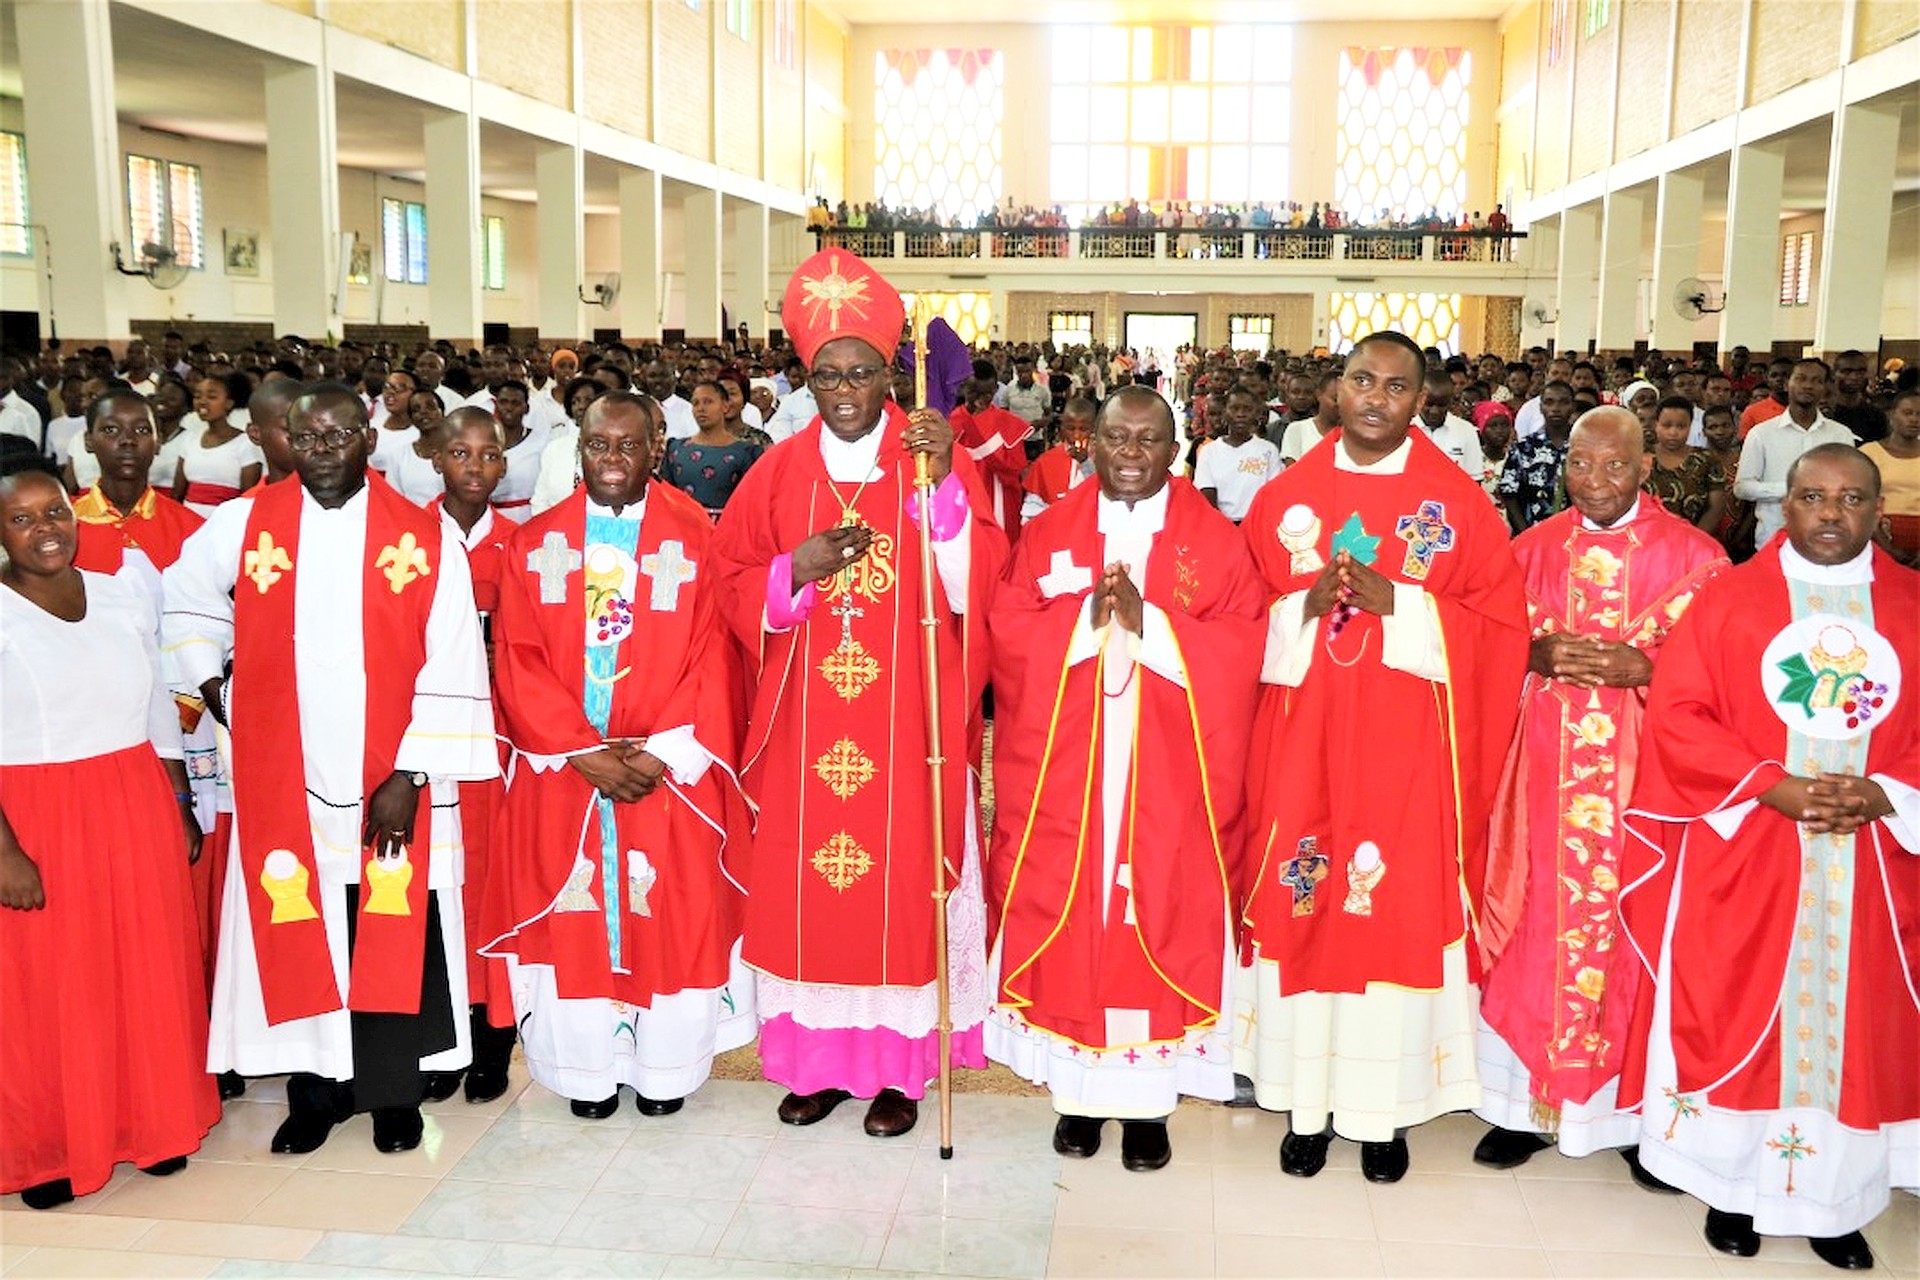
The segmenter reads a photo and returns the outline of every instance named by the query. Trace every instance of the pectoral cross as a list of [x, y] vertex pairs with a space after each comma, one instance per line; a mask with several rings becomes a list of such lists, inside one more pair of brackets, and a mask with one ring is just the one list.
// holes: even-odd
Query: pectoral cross
[[852, 627], [853, 618], [864, 616], [864, 610], [853, 602], [853, 594], [850, 590], [843, 590], [838, 601], [828, 611], [841, 620], [841, 635], [838, 648], [843, 652], [850, 652], [854, 646]]

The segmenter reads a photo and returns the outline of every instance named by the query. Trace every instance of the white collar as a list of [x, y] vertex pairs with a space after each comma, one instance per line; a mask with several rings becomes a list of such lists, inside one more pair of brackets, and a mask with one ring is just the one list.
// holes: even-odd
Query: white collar
[[367, 510], [370, 481], [363, 480], [359, 490], [338, 507], [330, 509], [323, 506], [302, 486], [302, 512], [303, 518], [309, 515], [328, 519], [348, 517], [364, 520]]
[[1124, 502], [1108, 498], [1103, 491], [1098, 494], [1098, 530], [1103, 536], [1122, 535], [1152, 535], [1164, 528], [1168, 509], [1171, 485], [1170, 481], [1152, 496], [1138, 500], [1130, 509]]
[[869, 431], [857, 440], [849, 441], [842, 439], [822, 422], [819, 438], [822, 457], [831, 478], [842, 483], [867, 480], [874, 474], [887, 423], [883, 413], [881, 420]]
[[485, 507], [474, 524], [471, 531], [461, 531], [457, 521], [445, 513], [444, 502], [441, 510], [456, 531], [460, 532], [462, 545], [470, 551], [480, 545], [494, 527], [495, 517], [491, 506]]
[[1344, 437], [1337, 441], [1334, 462], [1337, 471], [1376, 475], [1398, 475], [1404, 473], [1412, 449], [1412, 438], [1410, 433], [1395, 450], [1374, 463], [1362, 465], [1354, 461], [1348, 453]]
[[1619, 529], [1631, 524], [1639, 515], [1642, 503], [1637, 495], [1632, 505], [1613, 525], [1604, 526], [1598, 525], [1583, 515], [1579, 516], [1581, 528], [1590, 531], [1603, 531]]
[[625, 506], [617, 513], [611, 508], [597, 503], [590, 496], [586, 500], [586, 515], [636, 522], [640, 521], [645, 513], [646, 497], [644, 489], [640, 499]]
[[1788, 539], [1782, 542], [1779, 553], [1782, 571], [1788, 579], [1813, 584], [1833, 586], [1866, 585], [1873, 581], [1873, 548], [1871, 543], [1850, 561], [1836, 565], [1819, 565], [1807, 559], [1794, 549]]

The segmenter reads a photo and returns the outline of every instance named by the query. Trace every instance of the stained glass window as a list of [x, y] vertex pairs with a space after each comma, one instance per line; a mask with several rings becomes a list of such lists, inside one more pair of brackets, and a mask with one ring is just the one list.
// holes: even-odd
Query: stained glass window
[[753, 37], [753, 25], [755, 0], [726, 0], [726, 24], [728, 32], [750, 42]]
[[33, 252], [31, 229], [26, 225], [30, 220], [26, 178], [25, 139], [20, 132], [0, 131], [0, 255], [27, 255]]
[[[929, 318], [942, 317], [951, 325], [959, 338], [971, 347], [990, 342], [993, 318], [991, 294], [986, 292], [929, 292], [924, 295], [931, 307]], [[903, 292], [902, 297], [908, 315], [913, 315], [917, 294]]]
[[1588, 38], [1597, 35], [1607, 24], [1610, 14], [1610, 0], [1586, 0], [1586, 18], [1585, 31]]
[[1274, 317], [1270, 314], [1235, 314], [1229, 316], [1229, 344], [1232, 349], [1264, 353], [1273, 347]]
[[1090, 346], [1092, 341], [1092, 329], [1093, 313], [1089, 311], [1073, 312], [1052, 312], [1049, 316], [1049, 328], [1050, 340], [1057, 351], [1073, 346]]
[[958, 217], [970, 224], [997, 204], [1002, 190], [1001, 135], [1004, 104], [1005, 58], [994, 49], [886, 49], [875, 53], [875, 115], [877, 126], [874, 190], [879, 201], [895, 209], [933, 210], [942, 222]]
[[1292, 31], [1282, 24], [1214, 26], [1056, 27], [1052, 35], [1050, 196], [1078, 222], [1094, 209], [1130, 200], [1237, 204], [1284, 200], [1288, 192]]
[[387, 197], [382, 199], [382, 217], [384, 276], [390, 282], [420, 284], [427, 283], [426, 256], [426, 213], [424, 204]]
[[504, 217], [489, 215], [483, 218], [482, 255], [482, 287], [488, 290], [503, 291], [506, 287], [506, 241]]
[[197, 269], [205, 266], [204, 227], [201, 168], [197, 165], [127, 154], [127, 182], [130, 237], [136, 262], [142, 255], [144, 245], [155, 244], [173, 249], [177, 264]]
[[1814, 232], [1806, 232], [1786, 235], [1783, 239], [1778, 303], [1781, 307], [1806, 305], [1810, 302], [1813, 266]]
[[1404, 48], [1348, 48], [1340, 53], [1335, 202], [1355, 224], [1365, 225], [1382, 217], [1414, 219], [1430, 208], [1443, 217], [1457, 217], [1466, 198], [1467, 123], [1472, 54], [1458, 47]]
[[796, 8], [799, 0], [771, 0], [770, 11], [770, 29], [772, 38], [774, 59], [777, 65], [788, 70], [795, 69], [798, 64], [798, 52]]
[[1460, 294], [1332, 293], [1329, 299], [1329, 348], [1336, 353], [1346, 351], [1358, 339], [1379, 330], [1392, 330], [1403, 334], [1420, 346], [1436, 346], [1446, 355], [1458, 354], [1461, 345]]

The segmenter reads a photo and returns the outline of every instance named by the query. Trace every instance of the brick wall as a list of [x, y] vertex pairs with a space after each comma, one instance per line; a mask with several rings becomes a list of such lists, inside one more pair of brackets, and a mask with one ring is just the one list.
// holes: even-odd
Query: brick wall
[[651, 111], [652, 17], [649, 6], [625, 0], [576, 0], [582, 31], [581, 69], [584, 114], [602, 123], [642, 137], [651, 137]]
[[288, 9], [307, 17], [314, 17], [317, 9], [313, 0], [270, 0], [270, 2], [280, 7]]
[[1538, 103], [1532, 161], [1533, 187], [1538, 193], [1564, 186], [1569, 179], [1568, 163], [1570, 142], [1567, 116], [1571, 85], [1572, 55], [1565, 56], [1556, 65], [1546, 66], [1543, 51], [1537, 95]]
[[349, 324], [343, 326], [343, 337], [364, 345], [386, 342], [403, 355], [410, 354], [429, 341], [430, 335], [427, 325], [401, 325]]
[[1665, 141], [1665, 114], [1672, 90], [1669, 79], [1672, 70], [1670, 36], [1675, 0], [1625, 0], [1620, 11], [1620, 88], [1614, 158], [1620, 161]]
[[713, 106], [712, 54], [709, 5], [697, 12], [680, 3], [660, 3], [654, 6], [656, 53], [654, 63], [659, 81], [660, 116], [656, 123], [654, 140], [686, 155], [712, 161], [711, 125]]
[[1839, 0], [1755, 0], [1753, 9], [1751, 66], [1749, 103], [1757, 103], [1799, 83], [1833, 71], [1841, 63], [1840, 32], [1845, 5]]
[[1608, 164], [1615, 105], [1615, 57], [1622, 22], [1616, 18], [1591, 37], [1577, 33], [1572, 36], [1578, 60], [1574, 83], [1574, 108], [1569, 159], [1570, 177], [1577, 178], [1596, 172]]
[[1742, 27], [1742, 5], [1735, 3], [1684, 3], [1680, 6], [1675, 67], [1682, 85], [1676, 94], [1673, 129], [1676, 136], [1733, 113], [1737, 105], [1739, 52]]
[[344, 30], [417, 54], [443, 66], [465, 72], [465, 0], [329, 0], [328, 21]]
[[1858, 0], [1856, 15], [1856, 56], [1864, 56], [1888, 47], [1902, 39], [1920, 33], [1920, 5], [1910, 0]]
[[157, 318], [130, 320], [130, 332], [156, 347], [164, 334], [170, 331], [180, 332], [189, 345], [204, 342], [214, 351], [231, 352], [249, 347], [259, 342], [271, 342], [274, 336], [272, 325], [267, 322], [203, 322]]
[[718, 121], [719, 152], [715, 160], [724, 168], [759, 177], [762, 163], [761, 58], [765, 11], [755, 10], [756, 21], [747, 39], [728, 31], [723, 21], [718, 24], [713, 38], [718, 41], [718, 76], [715, 98]]
[[547, 0], [539, 5], [522, 0], [475, 0], [476, 50], [479, 77], [544, 102], [572, 109], [572, 0]]

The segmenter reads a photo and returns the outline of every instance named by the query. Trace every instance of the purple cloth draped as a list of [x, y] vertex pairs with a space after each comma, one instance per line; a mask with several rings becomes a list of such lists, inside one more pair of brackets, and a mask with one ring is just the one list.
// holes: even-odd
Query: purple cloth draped
[[[915, 1039], [886, 1028], [815, 1029], [802, 1026], [785, 1013], [762, 1023], [758, 1048], [764, 1077], [802, 1095], [838, 1088], [860, 1098], [870, 1098], [889, 1087], [916, 1101], [925, 1096], [927, 1083], [939, 1073], [939, 1037], [936, 1031]], [[951, 1057], [954, 1067], [982, 1069], [987, 1065], [983, 1044], [983, 1024], [952, 1034]]]

